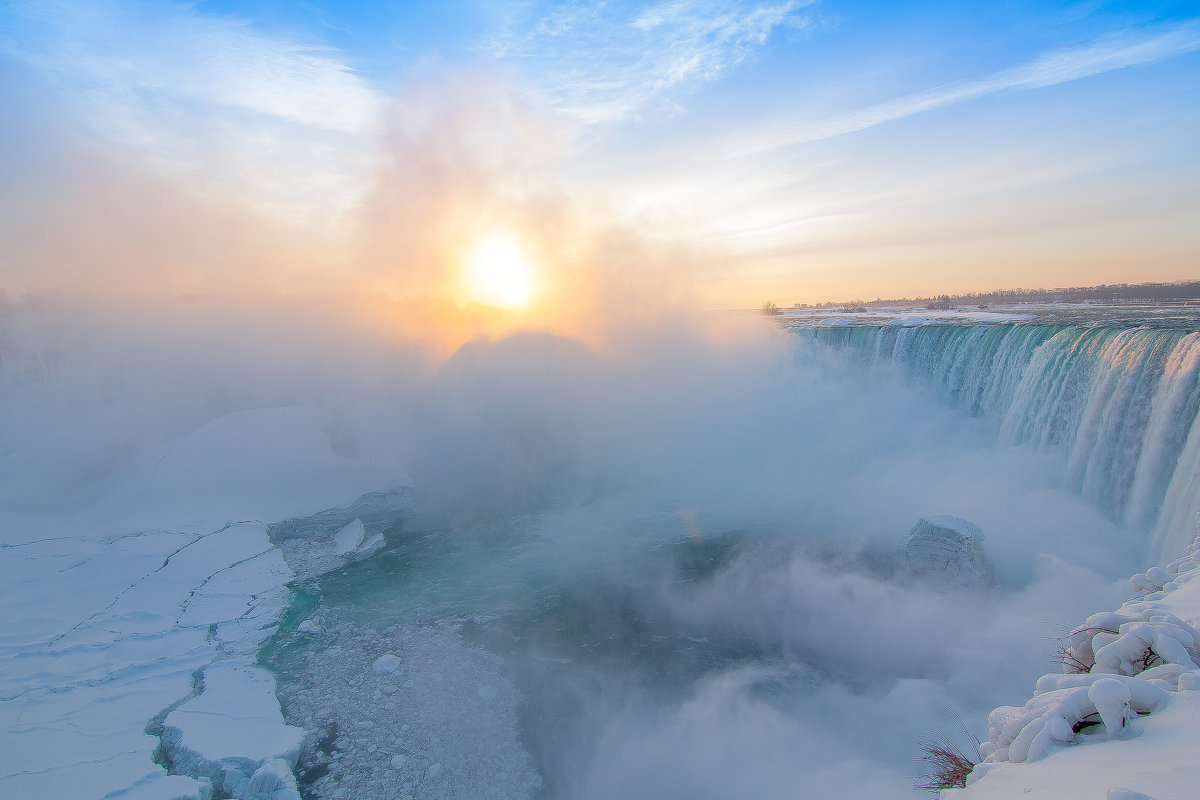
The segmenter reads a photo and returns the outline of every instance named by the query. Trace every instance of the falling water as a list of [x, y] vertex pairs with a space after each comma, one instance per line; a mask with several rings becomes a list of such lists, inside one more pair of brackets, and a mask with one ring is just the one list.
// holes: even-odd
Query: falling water
[[1061, 452], [1065, 458], [1064, 483], [1119, 523], [1147, 533], [1151, 558], [1159, 559], [1177, 556], [1195, 536], [1200, 499], [1200, 332], [1156, 327], [1104, 327], [1082, 324], [1005, 323], [1001, 324], [865, 325], [803, 328], [798, 332], [836, 349], [857, 351], [870, 366], [891, 366], [932, 387], [947, 402], [998, 424], [999, 441]]

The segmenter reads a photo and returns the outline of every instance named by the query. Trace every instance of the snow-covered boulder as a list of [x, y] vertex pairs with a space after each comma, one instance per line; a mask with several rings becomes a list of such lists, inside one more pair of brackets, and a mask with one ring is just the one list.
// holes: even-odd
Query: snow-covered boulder
[[994, 568], [982, 548], [983, 532], [979, 527], [968, 521], [951, 515], [938, 515], [921, 518], [902, 541], [896, 556], [895, 576], [902, 581], [918, 581], [938, 590], [989, 588], [994, 584]]

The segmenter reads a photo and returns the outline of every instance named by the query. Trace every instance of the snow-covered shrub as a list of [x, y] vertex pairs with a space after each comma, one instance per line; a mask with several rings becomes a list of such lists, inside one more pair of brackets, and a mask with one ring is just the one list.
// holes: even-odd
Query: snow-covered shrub
[[988, 740], [979, 747], [984, 761], [971, 772], [967, 785], [981, 778], [996, 762], [1037, 760], [1058, 746], [1074, 743], [1085, 737], [1102, 736], [1112, 738], [1130, 735], [1133, 720], [1163, 708], [1175, 692], [1200, 689], [1200, 632], [1192, 623], [1177, 616], [1164, 601], [1172, 590], [1200, 575], [1200, 556], [1194, 543], [1186, 555], [1163, 568], [1154, 568], [1133, 576], [1129, 581], [1140, 597], [1125, 603], [1118, 611], [1094, 614], [1060, 642], [1061, 674], [1047, 674], [1038, 680], [1033, 697], [1021, 707], [1003, 706], [990, 713]]
[[1128, 722], [1138, 715], [1151, 713], [1165, 703], [1168, 695], [1165, 690], [1144, 679], [1097, 674], [1045, 675], [1039, 682], [1034, 697], [1022, 707], [999, 707], [989, 715], [989, 741], [980, 747], [987, 762], [1037, 760], [1055, 744], [1070, 744], [1085, 730], [1102, 725], [1110, 737], [1124, 734]]
[[1069, 634], [1064, 643], [1062, 659], [1064, 671], [1120, 674], [1130, 676], [1138, 675], [1148, 669], [1165, 664], [1179, 664], [1191, 669], [1200, 665], [1200, 632], [1158, 603], [1141, 601], [1126, 604], [1121, 611], [1094, 614]]

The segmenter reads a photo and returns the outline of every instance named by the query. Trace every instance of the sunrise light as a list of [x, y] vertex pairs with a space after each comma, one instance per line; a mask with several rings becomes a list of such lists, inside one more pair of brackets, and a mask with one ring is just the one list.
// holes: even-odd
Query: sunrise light
[[468, 252], [464, 262], [463, 282], [470, 299], [476, 302], [505, 309], [516, 309], [527, 305], [533, 296], [535, 285], [535, 274], [529, 259], [517, 238], [511, 233], [501, 231], [490, 233], [478, 239]]

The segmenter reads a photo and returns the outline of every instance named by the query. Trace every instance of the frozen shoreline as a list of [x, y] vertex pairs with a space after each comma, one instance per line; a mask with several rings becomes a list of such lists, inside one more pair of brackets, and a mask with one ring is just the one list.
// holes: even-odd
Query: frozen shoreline
[[[246, 778], [275, 755], [294, 763], [303, 733], [284, 723], [274, 691], [274, 676], [254, 663], [255, 654], [288, 605], [288, 585], [297, 575], [271, 540], [266, 522], [347, 506], [361, 496], [407, 483], [405, 476], [340, 457], [331, 449], [322, 412], [309, 408], [282, 408], [230, 414], [136, 460], [111, 483], [106, 501], [70, 519], [4, 520], [0, 567], [7, 580], [0, 596], [0, 609], [10, 621], [0, 639], [0, 747], [6, 755], [0, 775], [0, 795], [16, 797], [95, 798], [208, 798], [211, 778], [233, 791], [239, 769]], [[341, 554], [332, 535], [324, 539], [333, 559], [354, 559], [361, 541]], [[404, 502], [404, 492], [374, 496]], [[134, 517], [111, 513], [123, 507], [134, 510]], [[168, 774], [165, 762], [188, 775]]]

